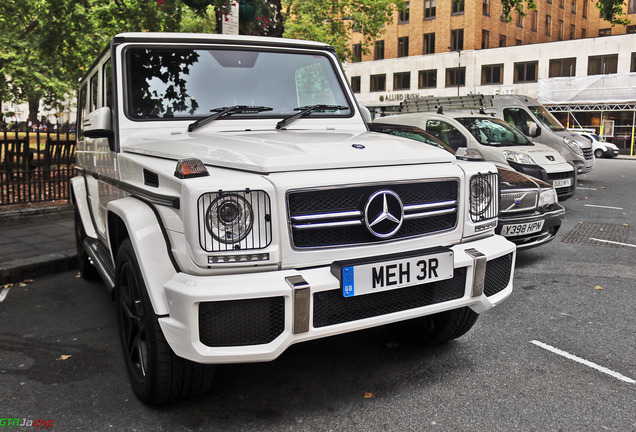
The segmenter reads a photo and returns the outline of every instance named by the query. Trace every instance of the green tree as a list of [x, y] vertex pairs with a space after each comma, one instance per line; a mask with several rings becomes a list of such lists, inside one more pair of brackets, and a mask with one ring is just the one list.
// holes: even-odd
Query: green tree
[[283, 0], [282, 4], [284, 12], [285, 37], [326, 42], [334, 47], [341, 61], [345, 61], [351, 58], [350, 37], [352, 31], [359, 31], [363, 37], [363, 51], [367, 52], [369, 45], [382, 34], [385, 24], [391, 21], [393, 12], [404, 7], [404, 0]]
[[[627, 2], [624, 0], [597, 0], [595, 3], [596, 8], [598, 8], [601, 14], [612, 26], [617, 25], [629, 25], [630, 21], [626, 19], [624, 7]], [[525, 11], [536, 9], [536, 4], [534, 0], [502, 0], [503, 13], [510, 21], [511, 17], [510, 15], [513, 10], [525, 17]]]

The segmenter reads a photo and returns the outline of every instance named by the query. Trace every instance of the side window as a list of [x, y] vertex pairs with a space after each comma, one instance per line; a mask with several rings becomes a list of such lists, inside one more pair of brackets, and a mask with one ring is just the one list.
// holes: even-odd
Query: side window
[[426, 124], [426, 131], [447, 144], [455, 150], [461, 147], [467, 147], [467, 142], [465, 136], [455, 127], [443, 121], [433, 120], [429, 120]]
[[112, 80], [112, 69], [110, 59], [103, 66], [103, 84], [104, 82], [102, 99], [104, 102], [104, 106], [108, 107], [112, 109], [113, 107], [113, 98], [112, 91], [113, 93]]
[[98, 86], [98, 76], [96, 72], [90, 79], [89, 83], [90, 89], [90, 93], [89, 112], [93, 111], [99, 107], [98, 102], [99, 89]]
[[87, 86], [83, 85], [80, 89], [79, 93], [78, 102], [78, 110], [79, 116], [78, 120], [77, 127], [81, 129], [83, 124], [83, 120], [88, 112], [87, 109]]
[[533, 118], [530, 115], [525, 109], [521, 108], [506, 108], [503, 110], [504, 120], [514, 126], [527, 136], [531, 135], [530, 134], [529, 129], [529, 125], [534, 122]]

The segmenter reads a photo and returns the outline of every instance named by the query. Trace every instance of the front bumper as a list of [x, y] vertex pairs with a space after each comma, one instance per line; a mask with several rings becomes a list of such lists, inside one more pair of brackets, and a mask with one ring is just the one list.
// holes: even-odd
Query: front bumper
[[489, 310], [511, 294], [516, 250], [515, 245], [501, 236], [492, 236], [487, 238], [452, 246], [454, 257], [454, 275], [452, 279], [365, 295], [345, 298], [340, 291], [340, 281], [330, 272], [330, 266], [306, 269], [293, 269], [267, 272], [204, 277], [178, 273], [163, 286], [169, 307], [169, 314], [158, 319], [169, 345], [177, 355], [199, 363], [233, 363], [266, 361], [273, 360], [294, 343], [345, 333], [458, 308], [469, 307], [478, 313]]
[[504, 226], [511, 225], [531, 223], [544, 220], [543, 226], [541, 231], [530, 234], [525, 234], [505, 237], [509, 240], [516, 244], [518, 250], [532, 248], [548, 242], [554, 239], [563, 221], [565, 210], [561, 205], [555, 204], [551, 210], [541, 213], [536, 211], [533, 215], [513, 216], [503, 215], [499, 217], [498, 225], [495, 233], [500, 234]]
[[538, 165], [529, 165], [508, 161], [510, 166], [517, 171], [542, 180], [550, 184], [555, 185], [555, 181], [570, 179], [570, 185], [561, 187], [556, 185], [555, 188], [559, 201], [563, 201], [573, 196], [576, 189], [576, 169], [568, 171], [549, 173], [542, 167]]

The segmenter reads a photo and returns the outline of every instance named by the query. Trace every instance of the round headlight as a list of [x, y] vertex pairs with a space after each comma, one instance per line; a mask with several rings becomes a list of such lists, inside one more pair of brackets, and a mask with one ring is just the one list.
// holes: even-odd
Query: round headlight
[[563, 139], [564, 143], [570, 147], [575, 153], [581, 156], [583, 156], [583, 152], [581, 148], [577, 142], [568, 137], [563, 137]]
[[241, 196], [235, 194], [221, 195], [213, 201], [208, 208], [206, 214], [206, 228], [215, 239], [223, 243], [235, 243], [241, 241], [248, 235], [252, 228], [253, 224], [253, 212], [249, 203]]
[[485, 179], [479, 179], [471, 181], [470, 194], [470, 211], [472, 215], [479, 216], [486, 212], [490, 206], [492, 198], [492, 188], [489, 182]]

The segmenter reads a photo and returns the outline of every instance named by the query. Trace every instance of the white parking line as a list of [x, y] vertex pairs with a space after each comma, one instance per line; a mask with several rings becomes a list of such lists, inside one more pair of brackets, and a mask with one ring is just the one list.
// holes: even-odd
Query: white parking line
[[9, 286], [2, 288], [2, 291], [0, 291], [0, 302], [3, 302], [6, 297], [7, 296], [10, 289], [10, 287]]
[[625, 246], [632, 247], [636, 248], [636, 245], [624, 243], [613, 241], [606, 240], [593, 238], [590, 238], [590, 240], [607, 243]]
[[594, 191], [598, 189], [596, 188], [590, 188], [578, 186], [577, 185], [577, 189], [582, 190], [590, 190]]
[[615, 378], [630, 384], [635, 384], [636, 380], [630, 378], [609, 369], [601, 366], [589, 361], [568, 353], [568, 352], [559, 349], [539, 341], [534, 340], [530, 342], [538, 346], [556, 354], [577, 362], [592, 368], [609, 375]]
[[623, 210], [623, 208], [610, 206], [603, 206], [599, 205], [585, 204], [585, 206], [590, 207], [601, 208], [610, 209]]

